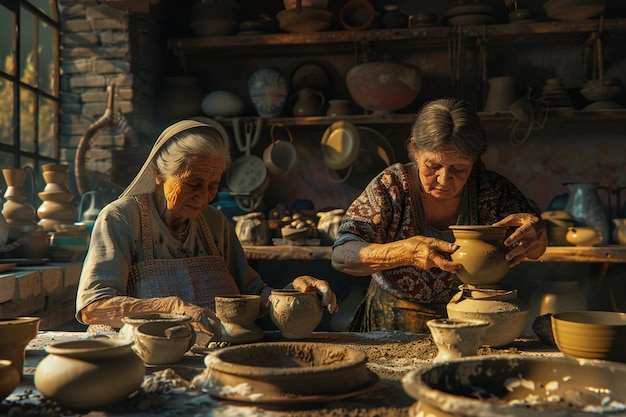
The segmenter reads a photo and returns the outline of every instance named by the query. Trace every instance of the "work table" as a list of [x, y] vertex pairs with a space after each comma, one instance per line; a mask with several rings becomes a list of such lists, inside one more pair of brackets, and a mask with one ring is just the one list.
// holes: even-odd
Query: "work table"
[[[408, 416], [410, 408], [415, 402], [402, 388], [401, 379], [410, 370], [431, 362], [438, 351], [428, 333], [412, 334], [393, 332], [352, 333], [338, 332], [317, 332], [305, 341], [312, 342], [335, 343], [347, 345], [364, 351], [368, 358], [368, 368], [380, 377], [380, 381], [369, 390], [354, 397], [320, 402], [313, 404], [299, 404], [296, 400], [293, 404], [269, 409], [261, 409], [253, 404], [238, 404], [217, 400], [199, 391], [184, 388], [191, 378], [205, 369], [204, 354], [195, 354], [188, 352], [181, 362], [170, 366], [147, 367], [144, 383], [138, 392], [123, 402], [96, 410], [82, 410], [82, 414], [69, 410], [63, 410], [57, 415], [110, 416], [129, 416], [234, 415], [262, 415], [268, 417], [327, 417], [340, 415], [377, 416]], [[0, 414], [8, 413], [9, 408], [20, 405], [40, 410], [46, 403], [34, 388], [34, 373], [39, 362], [46, 355], [45, 348], [47, 344], [89, 337], [83, 332], [68, 332], [42, 331], [27, 347], [22, 384], [0, 406]], [[535, 339], [520, 338], [507, 347], [499, 348], [481, 347], [478, 355], [545, 355], [559, 357], [563, 355], [555, 348], [544, 345]], [[275, 341], [284, 340], [278, 331], [267, 331], [263, 341]]]

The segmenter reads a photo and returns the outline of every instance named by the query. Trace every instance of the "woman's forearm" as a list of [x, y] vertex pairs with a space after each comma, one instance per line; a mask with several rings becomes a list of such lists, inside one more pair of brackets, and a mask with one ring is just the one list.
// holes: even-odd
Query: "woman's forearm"
[[404, 241], [393, 242], [385, 244], [370, 243], [358, 241], [350, 241], [334, 248], [332, 256], [332, 267], [347, 274], [358, 276], [366, 276], [376, 272], [389, 269], [400, 266], [412, 264], [413, 251], [408, 249]]

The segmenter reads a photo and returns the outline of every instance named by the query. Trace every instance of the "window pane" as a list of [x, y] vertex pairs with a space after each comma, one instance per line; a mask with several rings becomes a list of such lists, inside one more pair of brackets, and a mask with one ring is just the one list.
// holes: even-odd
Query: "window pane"
[[56, 158], [57, 156], [56, 152], [57, 146], [56, 142], [57, 138], [57, 131], [58, 109], [57, 104], [53, 101], [44, 97], [40, 97], [39, 102], [39, 120], [38, 124], [39, 128], [39, 154], [46, 157]]
[[34, 132], [35, 126], [35, 110], [37, 101], [37, 97], [35, 93], [24, 88], [20, 88], [20, 148], [22, 151], [35, 152], [35, 136]]
[[14, 31], [16, 17], [14, 13], [2, 6], [0, 6], [0, 69], [12, 75], [15, 75], [15, 63], [14, 61], [15, 57], [13, 45], [15, 40], [14, 33], [15, 35], [15, 29]]
[[55, 63], [56, 61], [56, 43], [55, 30], [44, 22], [40, 20], [39, 31], [39, 45], [38, 50], [39, 60], [38, 64], [39, 68], [38, 72], [39, 76], [38, 84], [40, 89], [50, 94], [54, 93], [56, 73]]
[[[14, 167], [14, 158], [13, 154], [8, 153], [0, 151], [0, 166], [4, 168]], [[6, 182], [3, 175], [0, 175], [0, 195], [4, 195], [6, 191]]]
[[34, 30], [35, 26], [34, 22], [35, 22], [34, 16], [23, 8], [22, 7], [20, 17], [20, 56], [21, 80], [29, 85], [36, 86], [37, 80], [35, 77], [34, 57], [35, 43], [34, 45], [35, 34]]
[[3, 111], [0, 111], [0, 143], [9, 145], [13, 145], [14, 141], [13, 134], [14, 136], [14, 128], [13, 123], [14, 111], [13, 103], [14, 95], [13, 93], [14, 83], [0, 76], [0, 107]]
[[51, 8], [50, 1], [48, 0], [30, 0], [29, 2], [47, 15], [51, 17], [53, 17], [52, 13], [51, 12]]

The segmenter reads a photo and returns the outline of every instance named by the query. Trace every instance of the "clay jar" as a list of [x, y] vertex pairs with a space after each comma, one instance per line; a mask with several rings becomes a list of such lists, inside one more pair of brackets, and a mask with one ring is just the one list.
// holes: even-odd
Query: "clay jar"
[[0, 359], [11, 360], [13, 368], [17, 371], [20, 376], [22, 375], [25, 356], [25, 350], [28, 343], [36, 337], [38, 332], [41, 319], [37, 317], [19, 317], [15, 318], [10, 318], [0, 319]]
[[322, 110], [326, 102], [324, 96], [320, 91], [310, 88], [300, 88], [295, 94], [291, 96], [289, 100], [293, 115], [297, 117], [301, 117], [318, 116], [322, 114]]
[[326, 114], [327, 116], [332, 117], [351, 115], [351, 111], [349, 105], [349, 101], [344, 99], [334, 99], [332, 100], [328, 100], [329, 105]]
[[476, 355], [477, 349], [481, 346], [483, 337], [490, 324], [487, 320], [457, 319], [440, 318], [427, 321], [427, 325], [431, 333], [434, 342], [438, 348], [438, 353], [432, 362], [445, 362], [463, 357]]
[[462, 264], [463, 268], [457, 273], [457, 277], [465, 284], [478, 285], [490, 285], [500, 283], [509, 270], [509, 265], [505, 257], [507, 250], [503, 243], [506, 232], [506, 227], [483, 226], [450, 226], [455, 238], [455, 244], [460, 247], [451, 255], [452, 260]]
[[215, 311], [218, 318], [220, 319], [222, 327], [222, 341], [226, 341], [232, 344], [249, 343], [256, 342], [262, 340], [264, 335], [263, 330], [254, 323], [259, 315], [260, 307], [260, 296], [256, 295], [224, 295], [215, 297]]
[[63, 406], [81, 409], [108, 405], [125, 399], [139, 387], [144, 378], [145, 367], [141, 359], [131, 350], [133, 342], [112, 338], [97, 338], [55, 343], [45, 347], [48, 354], [38, 365], [35, 372], [34, 383], [37, 390], [43, 395], [56, 401]]
[[294, 339], [306, 338], [310, 336], [322, 319], [323, 312], [320, 300], [316, 292], [300, 292], [296, 290], [286, 290], [274, 290], [271, 292], [269, 313], [272, 320], [279, 329], [285, 338]]

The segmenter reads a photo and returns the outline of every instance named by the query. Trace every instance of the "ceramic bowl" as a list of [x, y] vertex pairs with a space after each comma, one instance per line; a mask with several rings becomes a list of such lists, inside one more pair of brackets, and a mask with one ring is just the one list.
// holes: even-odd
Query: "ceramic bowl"
[[11, 360], [0, 359], [0, 401], [4, 400], [8, 395], [12, 393], [14, 389], [18, 386], [21, 376], [13, 366]]
[[[549, 417], [611, 414], [612, 407], [623, 407], [626, 400], [624, 385], [626, 378], [626, 365], [601, 361], [578, 361], [570, 358], [534, 357], [515, 355], [500, 355], [463, 358], [448, 362], [422, 366], [405, 374], [402, 380], [403, 389], [419, 402], [415, 404], [413, 416], [462, 417], [503, 416], [534, 416]], [[605, 403], [607, 398], [611, 399], [611, 404]]]
[[296, 33], [313, 32], [322, 31], [330, 27], [332, 22], [333, 13], [327, 10], [311, 7], [302, 7], [299, 13], [294, 9], [286, 9], [279, 12], [276, 16], [279, 23], [279, 28], [287, 32]]
[[626, 362], [626, 321], [626, 313], [605, 311], [573, 311], [553, 314], [551, 318], [553, 335], [557, 346], [564, 355], [575, 358], [598, 359], [621, 362]]
[[603, 238], [602, 232], [599, 228], [595, 227], [583, 226], [579, 227], [577, 226], [575, 227], [569, 227], [565, 237], [568, 242], [573, 245], [578, 246], [591, 246], [596, 245], [602, 242]]
[[183, 357], [189, 347], [189, 343], [192, 338], [192, 330], [186, 325], [175, 325], [165, 322], [150, 322], [139, 325], [135, 332], [134, 350], [141, 358], [146, 365], [156, 365], [171, 364], [179, 362]]

